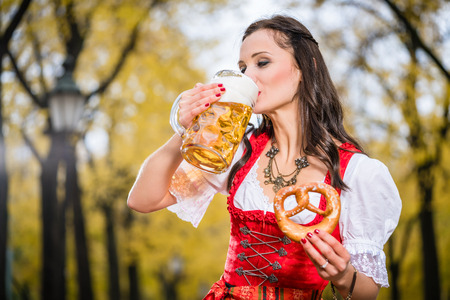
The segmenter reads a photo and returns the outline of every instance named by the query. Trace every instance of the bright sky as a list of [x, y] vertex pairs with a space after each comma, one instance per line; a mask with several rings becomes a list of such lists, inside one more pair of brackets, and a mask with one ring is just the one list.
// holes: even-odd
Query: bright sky
[[250, 0], [246, 1], [240, 1], [238, 9], [234, 8], [226, 8], [217, 12], [212, 15], [205, 15], [190, 19], [184, 26], [185, 33], [195, 38], [200, 38], [206, 40], [218, 39], [219, 43], [217, 47], [203, 51], [199, 50], [199, 55], [196, 61], [201, 67], [206, 69], [209, 77], [213, 76], [215, 72], [221, 69], [237, 69], [237, 64], [241, 38], [244, 31], [248, 25], [259, 18], [279, 13], [291, 15], [301, 20], [307, 25], [306, 19], [309, 11], [305, 10], [300, 14], [298, 9], [291, 11], [284, 9], [288, 1], [260, 0]]

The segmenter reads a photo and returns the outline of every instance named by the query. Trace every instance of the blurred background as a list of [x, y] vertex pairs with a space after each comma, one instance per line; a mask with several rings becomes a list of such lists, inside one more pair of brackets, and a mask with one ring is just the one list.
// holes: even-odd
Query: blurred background
[[[220, 68], [236, 68], [241, 36], [247, 25], [258, 18], [278, 13], [293, 15], [308, 27], [318, 42], [345, 105], [348, 129], [358, 137], [370, 155], [383, 161], [390, 169], [403, 200], [403, 210], [398, 228], [385, 247], [391, 288], [381, 290], [379, 299], [450, 299], [450, 196], [449, 192], [450, 164], [450, 4], [448, 0], [303, 0], [291, 1], [251, 0], [122, 0], [1, 0], [0, 9], [0, 299], [100, 299], [201, 299], [223, 271], [229, 236], [229, 220], [224, 196], [217, 196], [197, 229], [166, 210], [150, 214], [137, 214], [126, 207], [126, 199], [141, 162], [173, 134], [169, 121], [169, 112], [173, 101], [180, 92], [208, 79]], [[332, 299], [327, 288], [323, 299]]]

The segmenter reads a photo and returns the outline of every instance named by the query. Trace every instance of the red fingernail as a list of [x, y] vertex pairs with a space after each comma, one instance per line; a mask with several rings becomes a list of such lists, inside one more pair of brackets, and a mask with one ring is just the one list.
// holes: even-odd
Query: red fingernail
[[220, 97], [221, 95], [219, 92], [217, 95], [216, 93], [216, 97]]
[[220, 83], [219, 82], [218, 87], [222, 87], [224, 85]]
[[313, 236], [312, 233], [308, 232], [310, 233], [307, 233], [307, 235], [309, 238], [313, 238], [311, 237]]
[[205, 107], [209, 107], [210, 105], [210, 103], [206, 103], [205, 106]]
[[304, 238], [302, 238], [301, 241], [301, 243], [306, 244], [307, 240]]
[[319, 234], [320, 230], [319, 232], [319, 229], [315, 229], [314, 232], [317, 234]]
[[227, 90], [224, 88], [219, 89], [222, 91], [223, 91]]

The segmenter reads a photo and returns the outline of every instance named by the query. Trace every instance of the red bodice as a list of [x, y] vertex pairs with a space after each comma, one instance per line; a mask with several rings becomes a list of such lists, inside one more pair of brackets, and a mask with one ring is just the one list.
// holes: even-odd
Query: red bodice
[[[256, 138], [252, 136], [250, 140], [252, 147], [252, 154], [249, 160], [239, 171], [235, 176], [228, 200], [228, 208], [231, 220], [231, 235], [223, 279], [230, 284], [236, 286], [258, 285], [289, 288], [323, 290], [328, 283], [319, 276], [314, 266], [307, 256], [300, 244], [290, 241], [281, 231], [277, 225], [274, 213], [259, 210], [251, 211], [244, 211], [234, 206], [234, 194], [264, 149], [269, 139], [266, 134], [262, 134]], [[353, 152], [340, 150], [340, 164], [342, 177]], [[318, 214], [315, 219], [304, 226], [310, 226], [318, 223], [324, 218]], [[334, 237], [341, 242], [338, 225], [333, 233]], [[340, 147], [347, 150], [356, 150], [351, 144], [344, 144]], [[324, 210], [326, 206], [326, 202], [323, 196], [318, 207]], [[330, 184], [330, 177], [328, 173], [324, 182]]]

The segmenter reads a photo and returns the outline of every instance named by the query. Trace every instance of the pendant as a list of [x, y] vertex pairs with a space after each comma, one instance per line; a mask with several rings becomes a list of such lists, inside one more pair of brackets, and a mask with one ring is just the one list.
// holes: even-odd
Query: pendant
[[[264, 181], [264, 185], [273, 184], [273, 190], [276, 194], [281, 188], [288, 186], [297, 184], [297, 180], [296, 178], [299, 173], [301, 169], [306, 168], [309, 164], [306, 156], [304, 156], [295, 160], [296, 170], [292, 173], [288, 175], [284, 175], [279, 172], [277, 167], [278, 174], [276, 178], [272, 171], [272, 163], [274, 160], [276, 165], [275, 157], [280, 150], [273, 145], [270, 149], [266, 154], [269, 159], [268, 166], [264, 170], [264, 177], [268, 179]], [[291, 179], [285, 180], [284, 177], [288, 177], [292, 175]]]
[[282, 188], [276, 185], [273, 186], [273, 191], [276, 193]]

